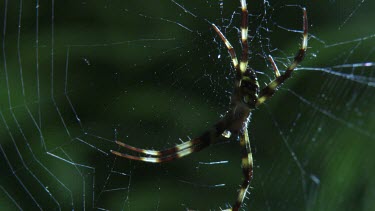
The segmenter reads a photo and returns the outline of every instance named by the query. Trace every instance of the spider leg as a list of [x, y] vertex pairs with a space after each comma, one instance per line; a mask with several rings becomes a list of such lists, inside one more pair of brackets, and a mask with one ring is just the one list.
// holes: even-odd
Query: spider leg
[[202, 144], [195, 145], [189, 148], [184, 149], [179, 151], [175, 151], [174, 153], [168, 154], [161, 154], [161, 156], [159, 157], [140, 157], [126, 154], [111, 150], [111, 154], [112, 153], [118, 156], [133, 160], [141, 161], [145, 162], [156, 163], [162, 163], [167, 162], [178, 159], [182, 157], [186, 156], [194, 152], [200, 151], [201, 150], [209, 145], [210, 144], [204, 143]]
[[243, 182], [239, 190], [238, 196], [236, 201], [231, 210], [235, 211], [239, 210], [243, 202], [249, 187], [253, 174], [253, 159], [251, 149], [250, 142], [247, 129], [245, 128], [243, 132], [243, 134], [241, 134], [240, 141], [241, 150], [242, 158], [242, 169], [244, 177]]
[[274, 70], [275, 75], [276, 77], [280, 77], [281, 75], [277, 66], [272, 56], [270, 55], [268, 56]]
[[213, 27], [216, 32], [220, 37], [225, 44], [231, 57], [232, 61], [233, 64], [235, 69], [238, 70], [238, 60], [234, 49], [230, 43], [220, 30], [219, 30], [215, 24], [212, 24]]
[[302, 45], [294, 59], [293, 63], [288, 67], [284, 73], [284, 74], [277, 76], [278, 72], [278, 71], [275, 67], [273, 60], [270, 62], [273, 63], [274, 69], [277, 78], [272, 81], [264, 88], [260, 91], [258, 99], [256, 103], [256, 107], [263, 103], [273, 95], [278, 87], [286, 80], [291, 77], [291, 75], [296, 66], [304, 59], [306, 53], [308, 41], [308, 26], [307, 13], [305, 8], [303, 8], [303, 36]]
[[112, 154], [134, 160], [145, 161], [143, 162], [159, 163], [171, 161], [188, 155], [194, 152], [199, 151], [211, 145], [212, 144], [217, 142], [219, 137], [225, 135], [224, 131], [225, 131], [228, 126], [228, 119], [225, 117], [215, 124], [214, 127], [207, 131], [197, 138], [191, 140], [178, 145], [174, 147], [159, 151], [155, 150], [148, 150], [134, 147], [126, 144], [122, 142], [116, 141], [117, 144], [130, 150], [135, 152], [142, 153], [147, 155], [151, 155], [151, 157], [147, 157], [135, 156], [118, 152], [113, 150], [110, 151]]
[[248, 12], [247, 7], [246, 0], [241, 0], [242, 17], [241, 26], [241, 34], [242, 52], [242, 56], [240, 64], [240, 66], [241, 76], [246, 71], [248, 63]]
[[168, 154], [172, 154], [183, 150], [191, 147], [200, 143], [202, 141], [199, 139], [193, 139], [189, 141], [188, 141], [170, 148], [163, 150], [150, 150], [134, 147], [132, 146], [119, 141], [115, 141], [115, 143], [132, 151], [148, 155], [157, 156], [163, 156]]
[[218, 137], [216, 137], [222, 133], [218, 134], [216, 130], [212, 129], [212, 130], [207, 131], [197, 138], [168, 149], [160, 151], [152, 150], [147, 150], [138, 148], [116, 141], [116, 143], [127, 148], [127, 149], [149, 155], [156, 156], [154, 157], [147, 157], [135, 156], [118, 152], [113, 150], [110, 152], [118, 156], [133, 160], [144, 161], [142, 162], [159, 163], [168, 162], [186, 156], [190, 154], [201, 150], [207, 147], [216, 141]]

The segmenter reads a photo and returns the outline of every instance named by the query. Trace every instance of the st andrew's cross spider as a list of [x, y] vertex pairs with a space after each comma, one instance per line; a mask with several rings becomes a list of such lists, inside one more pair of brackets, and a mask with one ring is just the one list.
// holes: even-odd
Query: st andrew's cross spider
[[249, 187], [253, 174], [253, 161], [247, 127], [250, 120], [251, 112], [272, 96], [280, 85], [290, 78], [293, 71], [299, 63], [303, 60], [306, 53], [308, 41], [308, 28], [307, 13], [305, 8], [303, 8], [303, 38], [302, 45], [290, 66], [281, 74], [271, 56], [269, 58], [274, 70], [276, 78], [260, 91], [260, 88], [256, 74], [253, 68], [248, 66], [248, 13], [246, 0], [241, 0], [242, 17], [241, 28], [242, 57], [239, 63], [234, 49], [230, 43], [216, 25], [212, 24], [213, 28], [225, 44], [231, 57], [236, 74], [234, 84], [234, 89], [232, 93], [229, 109], [225, 116], [216, 123], [213, 127], [197, 137], [174, 147], [159, 151], [142, 149], [131, 146], [119, 141], [115, 141], [118, 145], [134, 152], [147, 155], [149, 157], [143, 157], [126, 154], [111, 150], [112, 154], [132, 160], [154, 163], [161, 163], [171, 161], [188, 155], [194, 152], [197, 152], [217, 142], [220, 136], [228, 136], [228, 134], [233, 134], [238, 135], [241, 148], [242, 162], [242, 169], [244, 177], [243, 182], [239, 190], [237, 198], [235, 202], [230, 210], [236, 211], [240, 209]]

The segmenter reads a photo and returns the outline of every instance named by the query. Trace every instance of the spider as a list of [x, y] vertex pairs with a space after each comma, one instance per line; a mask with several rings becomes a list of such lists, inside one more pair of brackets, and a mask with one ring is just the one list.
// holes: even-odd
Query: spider
[[275, 93], [278, 87], [286, 81], [291, 75], [296, 66], [304, 59], [306, 53], [308, 41], [308, 25], [306, 8], [302, 8], [303, 12], [303, 36], [302, 45], [296, 55], [292, 64], [281, 74], [271, 56], [269, 58], [276, 76], [274, 80], [261, 90], [254, 69], [248, 66], [248, 14], [246, 0], [241, 0], [242, 17], [241, 26], [242, 57], [239, 63], [234, 49], [230, 43], [216, 25], [212, 24], [214, 30], [225, 44], [232, 60], [233, 66], [236, 72], [234, 83], [234, 89], [231, 97], [229, 109], [224, 117], [217, 122], [213, 127], [197, 137], [188, 141], [170, 148], [161, 151], [141, 149], [131, 146], [119, 141], [114, 141], [118, 145], [134, 152], [146, 155], [146, 157], [135, 156], [111, 150], [112, 154], [132, 160], [154, 163], [163, 163], [177, 159], [199, 151], [217, 142], [221, 136], [228, 138], [233, 134], [237, 135], [241, 147], [242, 163], [242, 169], [244, 177], [243, 182], [238, 192], [237, 199], [230, 210], [236, 211], [240, 209], [248, 190], [253, 174], [253, 161], [247, 127], [250, 120], [251, 112], [261, 105]]

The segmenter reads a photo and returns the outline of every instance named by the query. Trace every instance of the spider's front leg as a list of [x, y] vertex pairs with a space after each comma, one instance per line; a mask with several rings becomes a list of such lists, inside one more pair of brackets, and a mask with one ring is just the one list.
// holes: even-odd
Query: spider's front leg
[[272, 65], [275, 72], [276, 77], [277, 78], [272, 81], [264, 88], [260, 91], [258, 99], [256, 103], [256, 106], [258, 106], [265, 102], [268, 99], [275, 93], [278, 87], [282, 84], [289, 78], [290, 78], [292, 73], [297, 66], [304, 58], [306, 54], [308, 43], [308, 22], [306, 8], [303, 8], [303, 38], [301, 47], [294, 58], [294, 60], [291, 65], [290, 64], [284, 73], [285, 74], [280, 74], [276, 65], [273, 60], [271, 56], [270, 55], [270, 60]]

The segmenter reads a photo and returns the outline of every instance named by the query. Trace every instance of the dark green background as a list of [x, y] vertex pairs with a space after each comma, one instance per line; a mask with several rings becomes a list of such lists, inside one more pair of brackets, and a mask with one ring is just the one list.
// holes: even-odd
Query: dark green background
[[[239, 54], [241, 48], [237, 31], [240, 21], [239, 1], [223, 1], [222, 10], [218, 1], [177, 1], [194, 15], [186, 12], [171, 1], [118, 1], [40, 1], [38, 8], [33, 1], [12, 1], [0, 2], [2, 36], [0, 68], [0, 173], [0, 210], [17, 209], [17, 205], [27, 210], [42, 209], [177, 210], [221, 210], [234, 202], [241, 177], [239, 146], [235, 140], [213, 146], [201, 152], [171, 163], [154, 165], [117, 158], [108, 151], [119, 148], [113, 143], [116, 139], [139, 147], [159, 149], [169, 147], [198, 135], [215, 123], [227, 109], [234, 75], [226, 49], [209, 24], [214, 23], [222, 29]], [[299, 6], [307, 6], [310, 36], [308, 53], [300, 68], [273, 98], [253, 113], [249, 129], [255, 163], [254, 176], [244, 210], [374, 210], [375, 186], [374, 180], [375, 168], [373, 155], [375, 151], [374, 64], [366, 68], [362, 63], [375, 61], [374, 1], [338, 1], [249, 1], [250, 65], [257, 70], [261, 86], [274, 77], [266, 56], [271, 53], [282, 71], [291, 61], [301, 42], [301, 34], [286, 30], [302, 30], [302, 12]], [[207, 165], [199, 162], [229, 161], [225, 164]], [[361, 64], [357, 67], [339, 68], [343, 64]]]

